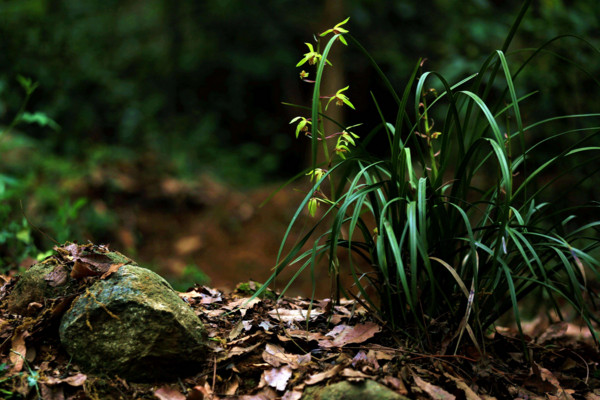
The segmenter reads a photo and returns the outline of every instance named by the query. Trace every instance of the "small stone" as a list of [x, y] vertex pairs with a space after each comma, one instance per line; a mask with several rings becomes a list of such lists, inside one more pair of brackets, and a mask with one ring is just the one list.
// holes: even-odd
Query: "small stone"
[[102, 372], [134, 381], [164, 380], [194, 374], [201, 366], [206, 351], [204, 327], [193, 311], [176, 293], [164, 279], [150, 270], [132, 265], [124, 265], [105, 280], [98, 280], [76, 299], [62, 318], [59, 330], [61, 342], [76, 363], [90, 372]]
[[302, 400], [364, 400], [368, 399], [389, 400], [410, 400], [410, 399], [397, 393], [383, 385], [372, 380], [367, 380], [360, 382], [353, 382], [344, 381], [325, 386], [308, 387], [303, 393]]

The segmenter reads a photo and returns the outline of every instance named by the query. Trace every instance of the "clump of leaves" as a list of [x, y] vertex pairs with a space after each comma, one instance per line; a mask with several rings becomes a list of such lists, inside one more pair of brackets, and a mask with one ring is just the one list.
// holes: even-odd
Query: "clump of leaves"
[[[297, 274], [316, 267], [318, 259], [326, 257], [333, 282], [340, 281], [339, 251], [349, 252], [348, 267], [353, 279], [353, 287], [338, 287], [335, 296], [342, 294], [356, 299], [389, 327], [403, 331], [424, 347], [447, 346], [454, 341], [458, 347], [465, 331], [477, 346], [498, 318], [511, 310], [521, 332], [520, 300], [540, 291], [562, 319], [559, 298], [569, 304], [598, 340], [593, 323], [599, 319], [589, 310], [596, 296], [589, 286], [590, 279], [600, 279], [599, 262], [592, 254], [598, 247], [600, 221], [577, 219], [578, 214], [587, 210], [597, 214], [598, 203], [555, 207], [566, 193], [552, 192], [554, 182], [582, 169], [586, 175], [570, 187], [571, 192], [591, 178], [598, 168], [585, 169], [600, 158], [600, 114], [561, 115], [528, 123], [520, 111], [521, 104], [531, 100], [535, 93], [521, 94], [516, 87], [522, 70], [556, 38], [529, 52], [531, 56], [518, 66], [509, 62], [513, 53], [506, 52], [531, 2], [525, 1], [501, 49], [490, 54], [479, 71], [452, 85], [436, 72], [423, 72], [423, 62], [419, 59], [403, 91], [398, 93], [372, 57], [347, 30], [335, 29], [321, 54], [319, 41], [313, 50], [317, 73], [314, 81], [305, 80], [309, 73], [303, 72], [300, 77], [314, 86], [310, 115], [297, 118], [296, 137], [302, 132], [312, 140], [313, 167], [308, 172], [314, 183], [296, 212], [284, 236], [273, 275], [267, 283], [271, 283], [282, 270], [293, 264], [299, 265]], [[339, 133], [330, 134], [323, 131], [323, 101], [326, 107], [337, 95], [337, 104], [351, 106], [342, 89], [332, 96], [322, 96], [320, 90], [329, 51], [341, 38], [364, 53], [396, 102], [397, 114], [391, 119], [380, 111], [381, 124], [371, 129], [361, 145], [357, 135], [347, 136], [343, 153], [330, 152], [325, 141], [341, 137]], [[316, 219], [313, 227], [284, 255], [290, 231], [301, 219], [305, 206]], [[385, 135], [389, 148], [386, 156], [371, 156], [363, 146], [377, 135]], [[580, 127], [569, 131], [553, 131], [554, 122], [577, 118]], [[541, 148], [553, 150], [539, 163], [534, 156]], [[317, 166], [317, 149], [321, 143], [325, 162]], [[326, 234], [315, 235], [320, 224], [326, 226]], [[366, 260], [367, 268], [360, 268], [357, 259]], [[578, 37], [599, 56], [598, 49]], [[569, 146], [552, 145], [569, 139]], [[559, 197], [545, 199], [548, 193]], [[433, 80], [439, 88], [430, 88]], [[328, 182], [328, 191], [320, 189]], [[304, 247], [312, 239], [309, 251]], [[583, 66], [582, 72], [592, 76]], [[376, 97], [371, 95], [379, 111]]]

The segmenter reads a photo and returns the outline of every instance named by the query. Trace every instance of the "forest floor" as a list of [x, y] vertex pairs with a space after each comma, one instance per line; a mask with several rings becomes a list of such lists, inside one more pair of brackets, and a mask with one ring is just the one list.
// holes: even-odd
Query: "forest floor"
[[[86, 373], [73, 364], [59, 343], [56, 322], [9, 314], [0, 307], [0, 398], [79, 399], [160, 399], [164, 400], [239, 399], [243, 400], [298, 399], [307, 388], [344, 380], [354, 382], [373, 380], [411, 399], [600, 399], [600, 352], [587, 331], [574, 323], [552, 321], [542, 314], [524, 326], [529, 359], [524, 357], [523, 344], [512, 327], [498, 327], [479, 350], [465, 337], [457, 350], [434, 345], [435, 351], [424, 353], [371, 317], [362, 308], [346, 300], [335, 306], [330, 299], [327, 269], [318, 269], [313, 281], [308, 274], [301, 275], [287, 294], [277, 302], [272, 296], [247, 302], [254, 283], [236, 289], [236, 283], [253, 279], [263, 283], [271, 273], [283, 234], [304, 194], [292, 188], [281, 191], [264, 206], [259, 206], [275, 190], [275, 186], [240, 192], [206, 177], [192, 183], [157, 174], [146, 175], [139, 171], [123, 171], [117, 168], [100, 170], [79, 190], [99, 211], [110, 209], [119, 217], [118, 228], [107, 237], [98, 239], [180, 285], [180, 296], [186, 300], [206, 326], [212, 348], [200, 373], [171, 382], [134, 383], [118, 378]], [[307, 322], [312, 282], [317, 282], [316, 296]], [[0, 293], [3, 298], [15, 273], [2, 277], [6, 284]], [[294, 271], [286, 271], [276, 286], [281, 289]], [[193, 284], [206, 276], [211, 279], [203, 284]], [[26, 355], [24, 360], [17, 357], [15, 352]], [[293, 232], [291, 243], [300, 233]]]
[[[486, 339], [481, 352], [466, 338], [456, 350], [434, 344], [437, 350], [431, 353], [420, 352], [404, 338], [371, 319], [364, 309], [346, 300], [335, 306], [329, 299], [316, 300], [308, 316], [311, 300], [300, 297], [285, 297], [276, 302], [271, 291], [266, 296], [249, 301], [251, 293], [258, 287], [253, 281], [228, 294], [209, 287], [197, 285], [180, 295], [193, 309], [205, 325], [208, 333], [210, 350], [199, 372], [172, 382], [133, 383], [120, 378], [88, 373], [72, 363], [59, 343], [56, 319], [48, 318], [52, 313], [39, 313], [40, 317], [9, 314], [2, 306], [0, 324], [0, 397], [5, 399], [38, 398], [51, 400], [116, 399], [149, 399], [176, 400], [221, 399], [257, 400], [298, 399], [311, 387], [342, 381], [358, 382], [369, 380], [378, 382], [397, 393], [412, 399], [600, 399], [600, 353], [586, 330], [567, 322], [551, 323], [542, 316], [526, 326], [525, 342], [530, 358], [524, 357], [523, 344], [514, 329], [497, 327], [495, 333]], [[2, 299], [10, 290], [10, 283], [2, 288]]]

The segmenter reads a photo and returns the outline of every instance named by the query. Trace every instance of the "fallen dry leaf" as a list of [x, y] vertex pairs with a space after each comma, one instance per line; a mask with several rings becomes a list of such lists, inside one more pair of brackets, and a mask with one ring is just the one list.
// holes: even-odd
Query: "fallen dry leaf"
[[198, 385], [193, 387], [188, 393], [186, 400], [200, 400], [209, 399], [212, 397], [213, 393], [208, 383], [205, 383], [203, 387]]
[[307, 385], [313, 385], [318, 383], [326, 379], [328, 379], [338, 374], [339, 371], [342, 367], [338, 364], [326, 371], [310, 375], [308, 379], [306, 379], [304, 383]]
[[49, 386], [43, 383], [39, 385], [41, 395], [44, 400], [65, 400], [63, 387], [59, 386]]
[[238, 376], [234, 376], [234, 379], [228, 383], [225, 392], [226, 395], [235, 395], [239, 387], [239, 378]]
[[451, 380], [456, 384], [457, 388], [458, 388], [464, 392], [467, 400], [481, 400], [481, 398], [468, 386], [466, 382], [446, 372], [444, 372], [444, 376]]
[[186, 396], [185, 396], [178, 391], [167, 386], [164, 386], [154, 391], [154, 396], [155, 396], [160, 400], [186, 400]]
[[383, 383], [387, 386], [393, 389], [402, 395], [407, 395], [408, 391], [402, 380], [396, 377], [391, 376], [387, 376], [383, 378]]
[[274, 367], [279, 367], [282, 365], [286, 365], [295, 364], [297, 360], [297, 356], [290, 354], [286, 354], [283, 348], [279, 346], [267, 343], [263, 352], [262, 355], [263, 360]]
[[287, 383], [292, 375], [292, 369], [287, 365], [278, 368], [274, 368], [263, 372], [263, 376], [268, 385], [274, 388], [279, 391], [285, 390]]
[[45, 383], [49, 385], [55, 385], [63, 383], [66, 383], [74, 387], [82, 386], [87, 379], [86, 375], [82, 373], [78, 373], [78, 374], [66, 377], [62, 379], [53, 377], [45, 377]]
[[284, 335], [278, 335], [278, 339], [283, 342], [292, 340], [299, 339], [307, 341], [318, 341], [323, 339], [326, 337], [322, 333], [318, 332], [311, 332], [304, 330], [286, 330]]
[[46, 274], [43, 279], [47, 282], [49, 286], [54, 287], [60, 286], [64, 284], [67, 280], [68, 276], [68, 272], [62, 264], [57, 264], [51, 273]]
[[303, 392], [299, 391], [290, 390], [286, 391], [282, 397], [282, 400], [300, 400], [302, 396]]
[[121, 267], [126, 264], [122, 263], [118, 263], [116, 264], [111, 264], [108, 269], [107, 271], [102, 274], [100, 279], [104, 280], [115, 272]]
[[456, 397], [443, 389], [430, 383], [425, 381], [418, 376], [413, 374], [414, 381], [418, 388], [427, 393], [430, 397], [434, 399], [447, 400], [455, 400]]
[[12, 370], [14, 372], [18, 372], [22, 371], [25, 360], [27, 349], [25, 343], [25, 338], [29, 335], [27, 331], [22, 331], [21, 329], [17, 329], [12, 339], [11, 344], [12, 344], [10, 353], [9, 358], [13, 365]]
[[237, 356], [248, 353], [252, 351], [262, 344], [263, 343], [259, 342], [255, 344], [248, 347], [242, 347], [236, 346], [230, 349], [222, 356], [217, 359], [218, 363], [219, 362], [229, 359], [229, 358]]
[[321, 340], [318, 342], [320, 347], [325, 348], [338, 347], [342, 347], [347, 344], [354, 343], [361, 343], [371, 338], [377, 333], [381, 331], [381, 327], [373, 322], [368, 322], [364, 324], [359, 324], [355, 326], [339, 325], [325, 335], [332, 337], [334, 340]]
[[349, 368], [345, 368], [341, 373], [341, 375], [347, 378], [351, 381], [360, 381], [366, 379], [373, 379], [373, 376], [365, 374], [359, 371]]
[[[276, 309], [268, 311], [268, 315], [277, 320], [284, 322], [297, 322], [306, 321], [308, 315], [308, 311], [299, 309], [292, 310], [288, 309]], [[310, 320], [313, 320], [324, 313], [312, 310], [310, 314]]]

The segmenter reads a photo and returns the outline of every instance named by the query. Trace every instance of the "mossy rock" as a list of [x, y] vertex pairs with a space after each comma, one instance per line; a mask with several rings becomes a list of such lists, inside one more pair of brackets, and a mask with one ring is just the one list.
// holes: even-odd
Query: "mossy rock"
[[366, 380], [361, 382], [352, 382], [344, 381], [325, 386], [310, 387], [305, 389], [301, 400], [365, 400], [369, 399], [388, 400], [410, 400], [410, 398], [401, 395], [383, 385], [372, 380]]
[[185, 303], [162, 277], [147, 269], [131, 265], [124, 265], [106, 279], [96, 281], [74, 300], [69, 310], [63, 315], [59, 330], [61, 342], [74, 361], [89, 372], [100, 372], [134, 381], [168, 380], [192, 374], [199, 370], [205, 360], [206, 347], [204, 327], [192, 309]]
[[[7, 307], [9, 312], [19, 314], [26, 314], [29, 304], [34, 303], [45, 304], [47, 300], [70, 296], [76, 294], [79, 287], [79, 282], [69, 276], [69, 272], [66, 266], [54, 257], [51, 257], [31, 267], [21, 275], [7, 299]], [[52, 279], [53, 276], [58, 279]]]
[[[57, 255], [48, 258], [32, 266], [20, 276], [7, 299], [7, 308], [9, 312], [20, 314], [27, 314], [29, 304], [34, 303], [46, 305], [49, 300], [64, 298], [76, 295], [86, 285], [82, 281], [71, 276], [73, 262], [71, 258], [65, 257], [67, 246], [77, 246], [70, 243], [56, 250], [60, 250]], [[79, 246], [82, 257], [102, 257], [103, 262], [108, 264], [131, 265], [137, 265], [134, 261], [118, 252], [105, 250], [101, 253], [92, 245]]]

